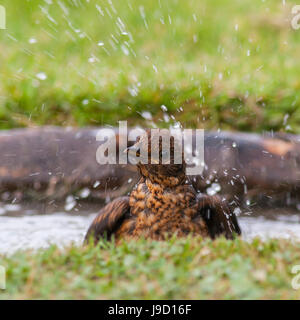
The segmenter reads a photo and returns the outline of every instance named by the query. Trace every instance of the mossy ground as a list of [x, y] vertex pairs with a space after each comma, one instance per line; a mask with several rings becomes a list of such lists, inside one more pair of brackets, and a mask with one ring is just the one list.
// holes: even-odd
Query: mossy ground
[[72, 247], [62, 250], [54, 246], [46, 250], [41, 250], [36, 253], [28, 252], [20, 252], [8, 257], [2, 257], [1, 262], [7, 269], [7, 290], [0, 293], [0, 298], [5, 299], [141, 299], [300, 299], [300, 290], [293, 290], [291, 283], [295, 275], [291, 273], [292, 267], [300, 263], [300, 244], [282, 240], [271, 240], [264, 242], [257, 239], [250, 243], [237, 239], [233, 241], [229, 241], [222, 238], [214, 241], [197, 238], [179, 239], [173, 238], [166, 242], [146, 241], [142, 239], [136, 242], [124, 242], [117, 246], [112, 243], [104, 242], [100, 243], [98, 247]]

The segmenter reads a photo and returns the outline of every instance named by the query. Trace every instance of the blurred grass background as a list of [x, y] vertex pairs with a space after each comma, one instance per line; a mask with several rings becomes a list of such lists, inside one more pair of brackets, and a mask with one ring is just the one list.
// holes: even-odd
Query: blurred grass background
[[271, 130], [300, 133], [300, 79], [299, 74], [300, 30], [293, 30], [291, 26], [291, 8], [296, 2], [275, 0], [191, 0], [187, 1], [173, 0], [126, 0], [122, 1], [110, 0], [44, 0], [4, 0], [0, 2], [7, 10], [7, 30], [0, 30], [0, 129], [50, 124], [80, 126], [117, 125], [117, 120], [128, 120], [130, 124], [167, 126], [180, 120], [183, 127], [191, 127], [253, 131]]

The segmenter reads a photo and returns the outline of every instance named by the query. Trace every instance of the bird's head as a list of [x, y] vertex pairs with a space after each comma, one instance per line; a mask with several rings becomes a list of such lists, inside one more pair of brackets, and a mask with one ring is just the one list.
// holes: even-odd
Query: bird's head
[[153, 129], [152, 130], [148, 130], [137, 139], [135, 144], [127, 149], [129, 156], [132, 156], [136, 158], [137, 165], [142, 176], [149, 178], [152, 182], [170, 185], [177, 185], [181, 183], [185, 180], [185, 170], [186, 166], [184, 161], [182, 145], [182, 140], [173, 133], [172, 135], [168, 129]]

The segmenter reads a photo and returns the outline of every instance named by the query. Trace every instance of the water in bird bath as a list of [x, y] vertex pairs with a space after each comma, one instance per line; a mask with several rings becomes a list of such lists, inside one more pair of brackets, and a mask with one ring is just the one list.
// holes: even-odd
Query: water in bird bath
[[[51, 244], [55, 244], [62, 248], [73, 243], [80, 246], [82, 242], [87, 229], [99, 209], [99, 205], [85, 205], [77, 206], [70, 211], [66, 211], [64, 206], [43, 205], [35, 206], [28, 204], [24, 206], [16, 205], [8, 205], [0, 204], [0, 254], [11, 254], [19, 250], [46, 248]], [[239, 220], [243, 233], [244, 240], [250, 240], [255, 237], [259, 237], [263, 239], [274, 238], [283, 238], [287, 239], [300, 240], [300, 214], [295, 211], [280, 211], [276, 212], [267, 210], [257, 210], [249, 216], [241, 215]]]

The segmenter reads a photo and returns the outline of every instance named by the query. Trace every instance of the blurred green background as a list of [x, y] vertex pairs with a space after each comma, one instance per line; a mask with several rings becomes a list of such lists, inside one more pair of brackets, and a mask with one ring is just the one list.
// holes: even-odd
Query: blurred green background
[[271, 130], [300, 133], [300, 58], [300, 30], [293, 30], [291, 26], [291, 7], [297, 3], [286, 0], [207, 0], [203, 1], [193, 0], [184, 1], [176, 0], [103, 0], [26, 0], [2, 0], [1, 4], [7, 9], [7, 30], [0, 30], [0, 129], [51, 124], [66, 126], [86, 126], [117, 125], [119, 120], [128, 120], [130, 125], [156, 126], [168, 126], [178, 121], [185, 127], [253, 131]]

